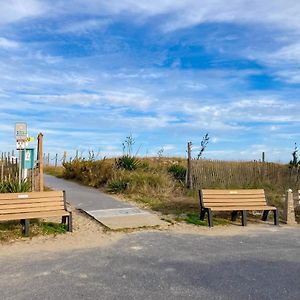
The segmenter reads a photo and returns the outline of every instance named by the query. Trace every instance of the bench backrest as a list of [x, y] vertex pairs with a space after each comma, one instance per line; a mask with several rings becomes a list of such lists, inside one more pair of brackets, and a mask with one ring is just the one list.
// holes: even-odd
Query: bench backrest
[[33, 213], [37, 213], [41, 212], [45, 213], [47, 212], [64, 210], [66, 209], [65, 194], [63, 191], [49, 191], [45, 192], [41, 192], [19, 193], [0, 193], [0, 216], [4, 218], [12, 214]]
[[265, 195], [264, 189], [249, 189], [225, 190], [203, 189], [199, 191], [200, 195], [200, 205], [203, 207], [208, 207], [212, 208], [215, 207], [238, 206], [252, 206], [254, 205], [259, 206], [263, 206], [267, 205]]

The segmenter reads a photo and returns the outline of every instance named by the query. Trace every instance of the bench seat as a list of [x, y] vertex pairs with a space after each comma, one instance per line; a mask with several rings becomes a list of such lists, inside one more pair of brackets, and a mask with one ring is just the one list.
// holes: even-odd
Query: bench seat
[[247, 221], [247, 211], [263, 211], [263, 218], [264, 222], [267, 219], [269, 211], [273, 211], [274, 215], [274, 224], [278, 226], [278, 211], [276, 207], [268, 205], [267, 204], [265, 196], [265, 193], [263, 189], [253, 189], [223, 190], [203, 189], [199, 190], [200, 208], [200, 219], [204, 221], [205, 214], [208, 213], [208, 222], [210, 227], [213, 227], [212, 212], [217, 211], [232, 211], [232, 220], [236, 219], [237, 212], [241, 211], [242, 215], [242, 225], [246, 227]]
[[24, 231], [26, 236], [30, 235], [29, 234], [29, 220], [32, 219], [44, 218], [53, 217], [62, 217], [62, 223], [68, 223], [68, 231], [72, 231], [72, 212], [67, 210], [66, 200], [66, 196], [64, 191], [50, 191], [48, 192], [41, 192], [19, 193], [6, 193], [0, 194], [0, 221], [24, 220]]

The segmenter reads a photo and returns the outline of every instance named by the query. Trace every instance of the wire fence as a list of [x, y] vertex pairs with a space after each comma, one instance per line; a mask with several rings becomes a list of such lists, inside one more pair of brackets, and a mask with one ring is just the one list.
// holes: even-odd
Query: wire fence
[[192, 168], [193, 186], [200, 189], [203, 188], [216, 187], [217, 184], [219, 188], [232, 188], [236, 187], [247, 188], [253, 188], [270, 185], [284, 188], [293, 187], [300, 187], [300, 176], [299, 169], [294, 169], [290, 168], [286, 165], [275, 163], [258, 162], [234, 161], [201, 160], [200, 160], [192, 160]]
[[74, 152], [70, 155], [69, 156], [66, 150], [63, 154], [59, 153], [44, 153], [43, 156], [43, 161], [45, 166], [56, 166], [54, 167], [60, 166], [67, 162], [71, 162], [74, 160], [97, 160], [101, 158], [100, 152], [96, 152], [92, 150], [86, 151], [82, 151], [77, 150]]
[[18, 180], [19, 174], [18, 158], [14, 156], [14, 152], [10, 152], [5, 152], [1, 153], [0, 160], [0, 182], [6, 181], [17, 180]]

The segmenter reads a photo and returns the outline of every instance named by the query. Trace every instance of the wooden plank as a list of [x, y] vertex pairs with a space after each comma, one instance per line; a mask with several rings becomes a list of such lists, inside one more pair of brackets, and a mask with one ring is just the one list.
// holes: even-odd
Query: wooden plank
[[41, 207], [41, 208], [45, 207], [60, 206], [64, 206], [63, 202], [59, 201], [61, 202], [56, 201], [58, 202], [54, 202], [36, 203], [24, 203], [14, 204], [0, 205], [0, 215], [2, 210], [12, 209], [18, 209], [34, 207]]
[[265, 195], [263, 194], [250, 195], [242, 194], [244, 195], [237, 194], [227, 195], [229, 194], [223, 195], [225, 194], [211, 195], [205, 195], [205, 194], [203, 195], [205, 199], [220, 199], [218, 198], [227, 199], [250, 199], [265, 198]]
[[18, 204], [23, 203], [21, 204], [35, 203], [39, 203], [56, 202], [62, 202], [63, 204], [64, 200], [63, 197], [49, 197], [51, 198], [46, 198], [28, 199], [12, 199], [0, 200], [0, 207], [1, 205], [12, 204]]
[[222, 194], [226, 195], [245, 194], [253, 195], [254, 194], [264, 194], [264, 190], [262, 189], [228, 189], [219, 190], [209, 189], [202, 189], [202, 191], [203, 195], [216, 194], [214, 195]]
[[51, 217], [62, 216], [69, 216], [70, 214], [69, 212], [61, 210], [55, 210], [57, 211], [42, 212], [30, 213], [12, 214], [4, 215], [0, 215], [0, 221], [21, 220], [22, 219], [34, 219]]
[[20, 193], [6, 193], [0, 194], [0, 200], [13, 199], [35, 199], [40, 198], [59, 197], [63, 197], [63, 191], [49, 191], [45, 192], [38, 192]]
[[266, 202], [266, 199], [262, 197], [260, 198], [241, 198], [243, 199], [237, 198], [216, 198], [210, 199], [204, 198], [203, 202], [205, 203], [222, 202], [226, 203], [227, 202], [242, 202], [240, 203], [249, 202]]
[[209, 206], [218, 205], [220, 204], [224, 206], [235, 206], [240, 205], [238, 206], [255, 205], [266, 205], [268, 204], [264, 201], [250, 202], [252, 201], [244, 202], [237, 202], [233, 201], [229, 202], [223, 202], [219, 201], [221, 202], [208, 202], [204, 203], [205, 206]]
[[[229, 206], [225, 207], [212, 207], [211, 209], [214, 211], [238, 211], [247, 210], [251, 211], [256, 210], [274, 210], [277, 208], [270, 206], [239, 206], [241, 207], [235, 206]], [[211, 207], [206, 207], [209, 208]]]
[[263, 202], [249, 203], [249, 202], [247, 203], [226, 203], [224, 206], [224, 203], [210, 203], [205, 206], [207, 207], [238, 207], [255, 206], [265, 206], [267, 205]]
[[18, 213], [35, 212], [41, 212], [55, 210], [64, 210], [64, 206], [62, 205], [54, 205], [56, 206], [46, 207], [42, 207], [24, 208], [13, 209], [1, 210], [0, 213], [1, 215], [10, 214]]

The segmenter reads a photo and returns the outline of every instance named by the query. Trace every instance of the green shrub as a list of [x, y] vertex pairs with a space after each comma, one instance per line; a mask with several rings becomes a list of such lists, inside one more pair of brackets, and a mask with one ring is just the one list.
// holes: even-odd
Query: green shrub
[[113, 193], [120, 193], [124, 192], [128, 184], [125, 180], [119, 179], [115, 179], [111, 181], [110, 181], [108, 185], [108, 192]]
[[129, 195], [144, 195], [158, 197], [167, 197], [174, 192], [176, 188], [173, 180], [167, 172], [163, 172], [147, 171], [140, 169], [134, 171], [120, 170], [115, 170], [113, 178], [109, 183], [108, 186], [111, 187], [111, 183], [115, 185], [119, 184], [120, 188], [126, 184], [126, 188], [122, 191]]
[[39, 225], [43, 228], [42, 229], [43, 234], [62, 234], [67, 232], [67, 226], [68, 225], [64, 224], [49, 222], [44, 222]]
[[31, 184], [28, 180], [24, 180], [19, 183], [18, 180], [9, 180], [11, 181], [7, 181], [0, 183], [0, 193], [18, 193], [27, 192], [31, 191]]
[[68, 162], [63, 165], [64, 167], [63, 177], [67, 179], [72, 179], [80, 182], [86, 185], [92, 186], [97, 188], [105, 185], [111, 178], [113, 174], [113, 169], [112, 162], [105, 159], [100, 160], [96, 161], [90, 160], [81, 160], [77, 159], [71, 162]]
[[123, 155], [123, 156], [116, 159], [115, 164], [118, 169], [122, 169], [130, 171], [135, 170], [140, 166], [140, 160], [133, 156], [127, 155]]
[[185, 182], [186, 174], [187, 171], [186, 168], [180, 165], [178, 165], [174, 164], [168, 168], [168, 172], [173, 175], [174, 178], [179, 181], [183, 183]]

